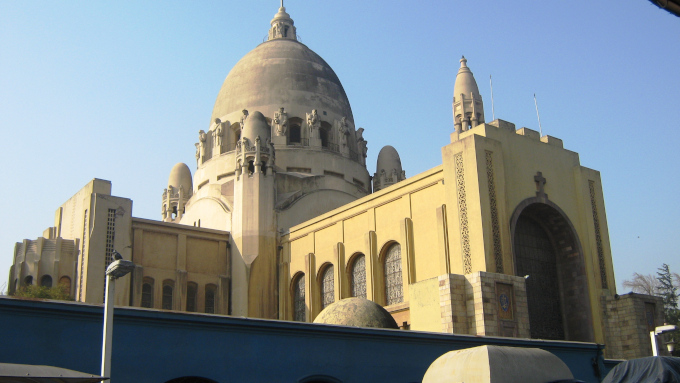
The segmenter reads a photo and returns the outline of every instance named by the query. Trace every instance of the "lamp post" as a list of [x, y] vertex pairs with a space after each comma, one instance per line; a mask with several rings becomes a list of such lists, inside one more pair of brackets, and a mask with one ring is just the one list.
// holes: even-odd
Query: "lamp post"
[[654, 329], [655, 330], [650, 332], [650, 336], [652, 345], [653, 356], [658, 356], [658, 351], [656, 337], [658, 335], [678, 330], [678, 327], [674, 325], [665, 325], [663, 326], [659, 326]]
[[105, 303], [104, 322], [102, 348], [102, 353], [101, 376], [110, 378], [112, 341], [113, 320], [115, 280], [131, 272], [134, 268], [134, 262], [123, 260], [121, 255], [114, 250], [113, 255], [116, 260], [109, 265], [106, 271], [106, 280]]

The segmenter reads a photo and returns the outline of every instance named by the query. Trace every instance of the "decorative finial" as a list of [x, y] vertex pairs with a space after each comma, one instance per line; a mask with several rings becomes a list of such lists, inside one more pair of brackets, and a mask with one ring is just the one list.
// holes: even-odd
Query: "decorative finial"
[[461, 65], [461, 68], [466, 67], [467, 59], [463, 56], [465, 55], [463, 55], [460, 61]]

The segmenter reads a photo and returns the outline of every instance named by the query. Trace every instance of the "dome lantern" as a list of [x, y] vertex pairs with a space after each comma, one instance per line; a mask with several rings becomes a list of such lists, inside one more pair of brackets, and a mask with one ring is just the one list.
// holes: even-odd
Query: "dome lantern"
[[268, 36], [268, 40], [279, 39], [286, 39], [297, 40], [296, 29], [294, 25], [294, 21], [290, 17], [283, 5], [283, 0], [281, 0], [281, 5], [278, 11], [275, 15], [271, 22], [271, 27]]

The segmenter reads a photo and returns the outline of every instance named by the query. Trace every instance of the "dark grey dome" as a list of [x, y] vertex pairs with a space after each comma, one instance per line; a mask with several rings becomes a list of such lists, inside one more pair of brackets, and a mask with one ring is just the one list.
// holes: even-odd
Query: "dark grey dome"
[[265, 112], [277, 110], [282, 107], [306, 110], [318, 109], [320, 114], [324, 111], [334, 112], [354, 122], [349, 102], [342, 86], [337, 76], [330, 66], [318, 55], [303, 44], [291, 39], [275, 39], [263, 43], [247, 54], [235, 65], [226, 78], [218, 95], [213, 111], [211, 121], [226, 115], [243, 109], [258, 110]]
[[399, 328], [393, 317], [383, 307], [372, 301], [362, 298], [355, 297], [343, 299], [328, 306], [316, 317], [313, 323], [341, 325], [345, 326], [383, 328], [397, 329]]

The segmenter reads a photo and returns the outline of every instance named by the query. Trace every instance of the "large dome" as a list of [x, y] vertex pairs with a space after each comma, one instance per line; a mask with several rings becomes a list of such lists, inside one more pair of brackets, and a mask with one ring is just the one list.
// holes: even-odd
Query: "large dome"
[[366, 327], [396, 329], [399, 328], [393, 317], [383, 307], [372, 301], [362, 298], [352, 297], [343, 299], [332, 304], [325, 308], [315, 319], [313, 323], [322, 324], [328, 324], [359, 327]]
[[259, 110], [266, 114], [278, 110], [279, 108], [307, 110], [318, 109], [320, 114], [327, 111], [340, 116], [344, 116], [353, 123], [353, 117], [347, 96], [336, 74], [322, 58], [303, 44], [293, 39], [272, 39], [261, 44], [242, 58], [233, 68], [226, 78], [218, 95], [210, 121], [244, 109]]

